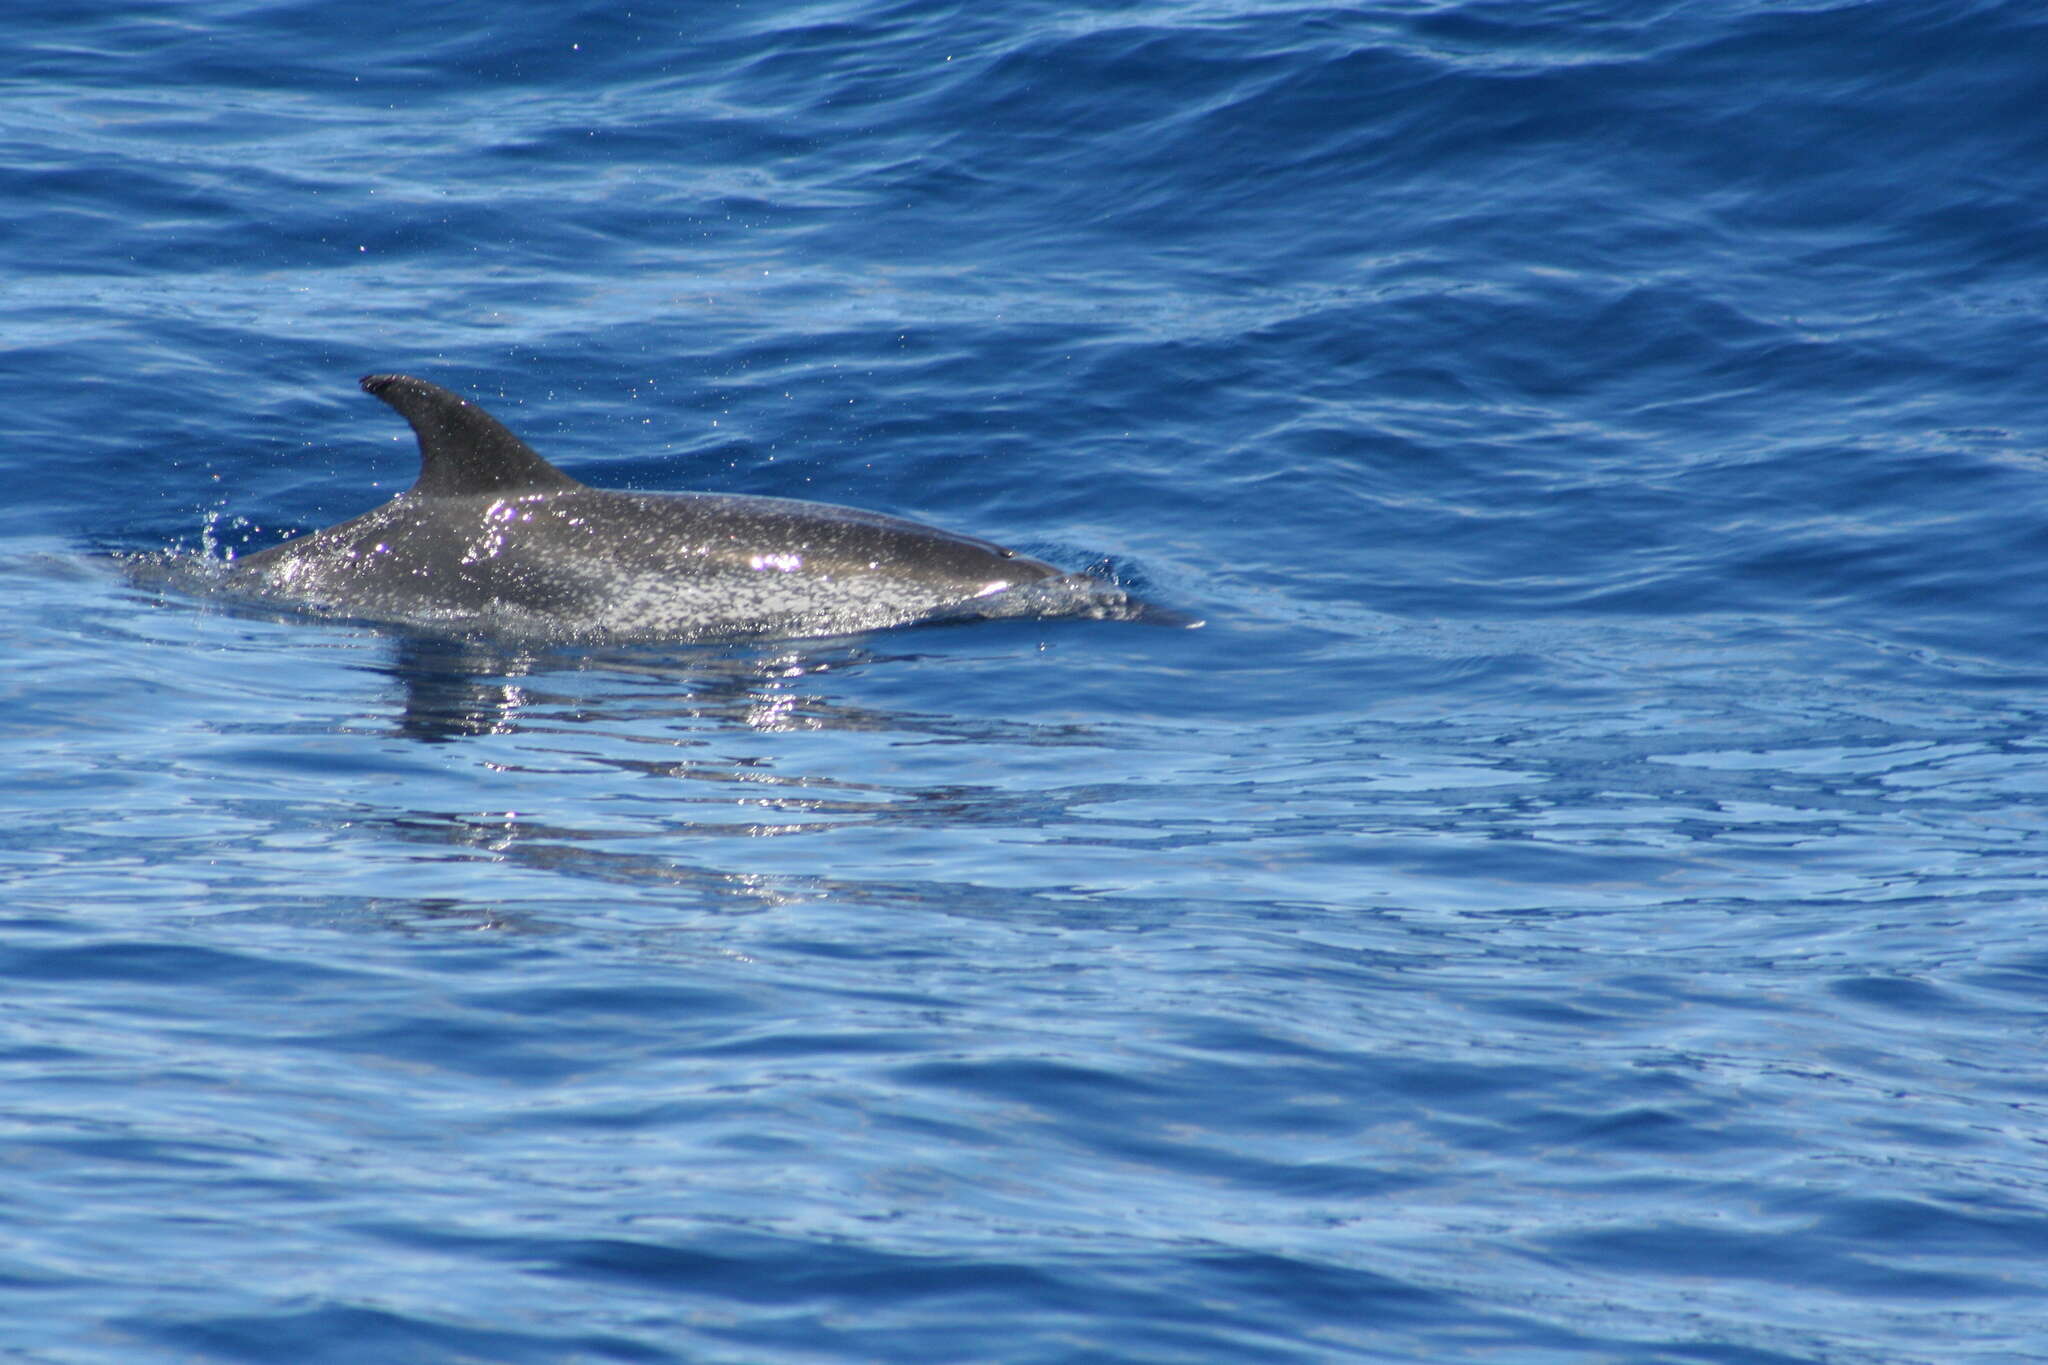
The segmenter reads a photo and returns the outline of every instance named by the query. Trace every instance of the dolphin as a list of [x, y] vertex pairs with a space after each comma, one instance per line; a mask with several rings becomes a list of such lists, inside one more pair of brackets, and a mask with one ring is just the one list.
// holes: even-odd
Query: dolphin
[[422, 468], [414, 485], [369, 513], [232, 561], [223, 577], [227, 592], [325, 614], [484, 636], [576, 641], [690, 640], [837, 635], [924, 621], [1001, 616], [1087, 616], [1111, 619], [1171, 619], [1097, 578], [1071, 574], [988, 541], [875, 512], [784, 498], [700, 493], [646, 493], [592, 488], [560, 471], [472, 401], [427, 381], [400, 374], [372, 374], [359, 383], [405, 418], [417, 435]]

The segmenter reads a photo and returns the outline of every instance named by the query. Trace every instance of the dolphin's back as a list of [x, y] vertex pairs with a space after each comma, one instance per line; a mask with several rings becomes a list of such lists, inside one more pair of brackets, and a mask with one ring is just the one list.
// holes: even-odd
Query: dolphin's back
[[[1070, 614], [1115, 615], [1135, 606], [1118, 590], [981, 540], [879, 513], [797, 500], [742, 495], [641, 493], [591, 488], [562, 473], [476, 405], [445, 389], [404, 375], [372, 375], [362, 385], [403, 414], [419, 438], [422, 474], [408, 491], [364, 515], [239, 560], [227, 575], [232, 591], [339, 615], [488, 634], [584, 639], [670, 639], [837, 634], [955, 616]], [[1013, 590], [1048, 585], [1039, 597]]]
[[243, 586], [340, 614], [428, 625], [464, 624], [497, 632], [619, 639], [847, 633], [951, 614], [981, 614], [975, 606], [1019, 585], [1059, 577], [1059, 569], [985, 541], [877, 513], [792, 500], [731, 495], [635, 493], [580, 487], [500, 497], [405, 494], [363, 516], [241, 560], [233, 573]]

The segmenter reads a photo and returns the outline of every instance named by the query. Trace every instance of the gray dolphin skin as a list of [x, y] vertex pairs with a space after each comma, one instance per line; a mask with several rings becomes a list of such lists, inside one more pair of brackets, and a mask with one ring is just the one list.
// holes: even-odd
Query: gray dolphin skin
[[494, 636], [595, 641], [835, 635], [923, 621], [979, 617], [1076, 615], [1126, 620], [1161, 615], [1100, 580], [1062, 571], [989, 542], [874, 512], [772, 497], [592, 489], [558, 470], [471, 400], [404, 374], [363, 377], [360, 386], [401, 413], [418, 437], [422, 472], [409, 490], [359, 517], [233, 561], [224, 584], [230, 592], [332, 615]]

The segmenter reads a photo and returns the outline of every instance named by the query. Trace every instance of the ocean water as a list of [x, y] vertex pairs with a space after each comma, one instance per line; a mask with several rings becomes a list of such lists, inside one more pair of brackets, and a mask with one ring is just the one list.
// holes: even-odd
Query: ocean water
[[[21, 0], [0, 35], [0, 689], [0, 1355], [33, 1362], [923, 1361], [2028, 1362], [2048, 1356], [2048, 397], [2036, 371], [2048, 288], [2048, 15], [1992, 0], [1232, 2], [341, 6], [302, 0]], [[356, 514], [411, 482], [410, 435], [354, 379], [407, 371], [472, 393], [563, 468], [596, 485], [796, 496], [912, 516], [1111, 577], [1207, 627], [1029, 619], [734, 645], [552, 649], [261, 614], [127, 580], [122, 555], [226, 556]]]

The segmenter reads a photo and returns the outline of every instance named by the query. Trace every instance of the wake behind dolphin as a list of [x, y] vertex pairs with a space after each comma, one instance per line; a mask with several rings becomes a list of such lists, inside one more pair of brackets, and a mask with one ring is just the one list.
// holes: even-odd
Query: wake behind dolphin
[[233, 562], [224, 580], [229, 592], [326, 614], [489, 636], [576, 641], [697, 640], [752, 636], [795, 637], [851, 633], [917, 622], [979, 617], [1048, 616], [1178, 620], [1098, 579], [1068, 573], [990, 542], [866, 510], [771, 497], [693, 493], [639, 493], [592, 488], [559, 471], [475, 403], [410, 375], [365, 376], [360, 385], [404, 415], [418, 437], [422, 471], [413, 487], [368, 513]]

